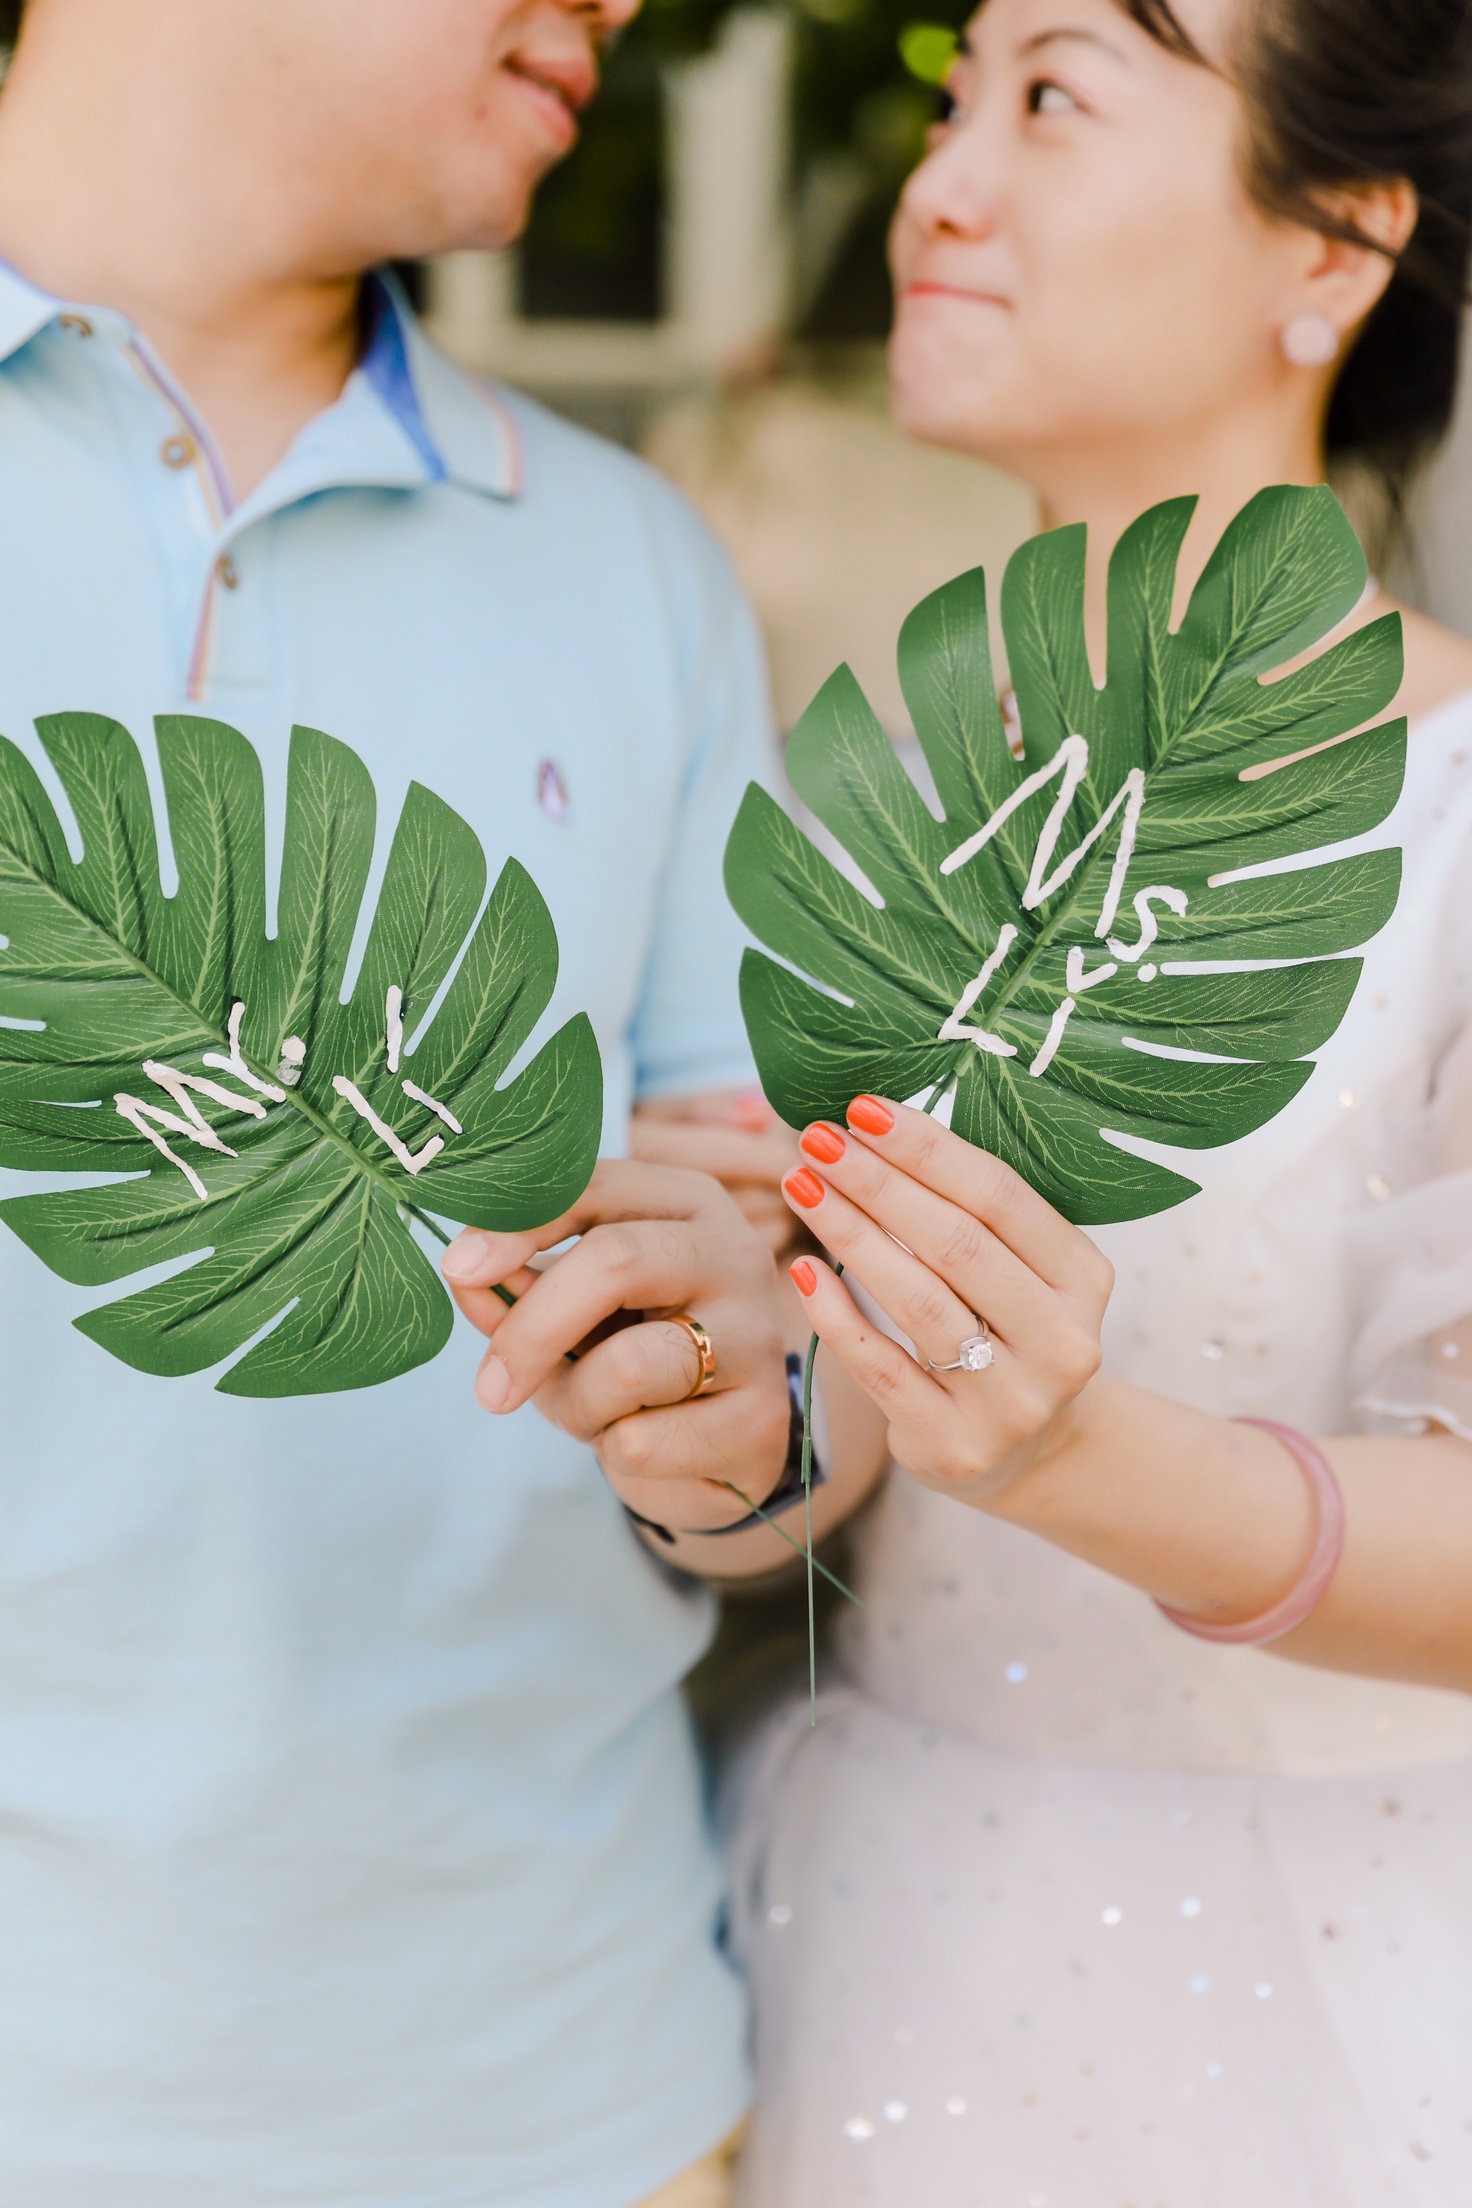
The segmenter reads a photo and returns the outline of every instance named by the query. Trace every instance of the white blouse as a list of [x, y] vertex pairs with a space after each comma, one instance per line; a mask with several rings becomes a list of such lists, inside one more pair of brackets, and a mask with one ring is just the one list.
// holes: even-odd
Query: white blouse
[[[754, 1980], [762, 2092], [742, 2185], [747, 2208], [867, 2201], [884, 2208], [1043, 2200], [1060, 2208], [1165, 2200], [1175, 2207], [1449, 2208], [1472, 2199], [1472, 1698], [1315, 1670], [1252, 1648], [1218, 1647], [1175, 1630], [1145, 1596], [1084, 1562], [894, 1474], [857, 1532], [857, 1609], [840, 1625], [840, 1675], [810, 1732], [804, 1703], [777, 1718], [747, 1763], [735, 1825], [736, 1945]], [[1365, 844], [1401, 844], [1404, 886], [1393, 920], [1367, 948], [1351, 1010], [1295, 1102], [1265, 1129], [1222, 1151], [1159, 1154], [1202, 1186], [1174, 1211], [1097, 1232], [1118, 1273], [1104, 1338], [1111, 1370], [1213, 1414], [1276, 1417], [1312, 1434], [1418, 1430], [1431, 1418], [1472, 1440], [1472, 694], [1419, 722], [1397, 811]]]
[[[1413, 730], [1403, 795], [1385, 827], [1333, 853], [1399, 841], [1404, 884], [1393, 920], [1364, 950], [1364, 974], [1348, 1014], [1295, 1102], [1259, 1133], [1217, 1152], [1156, 1154], [1201, 1182], [1201, 1194], [1172, 1211], [1094, 1232], [1118, 1274], [1105, 1329], [1106, 1363], [1119, 1375], [1220, 1416], [1271, 1416], [1319, 1436], [1362, 1428], [1414, 1432], [1433, 1417], [1472, 1440], [1472, 1342], [1447, 1331], [1472, 1314], [1472, 694], [1433, 713]], [[1472, 1701], [1433, 1690], [1377, 1684], [1300, 1667], [1251, 1649], [1222, 1649], [1182, 1635], [1133, 1589], [1038, 1541], [896, 1480], [865, 1535], [864, 1610], [846, 1622], [845, 1659], [855, 1681], [889, 1707], [988, 1741], [1100, 1760], [1307, 1771], [1368, 1767], [1405, 1755], [1462, 1755], [1472, 1750]], [[1002, 1667], [976, 1665], [981, 1618], [988, 1644], [1028, 1667], [1028, 1694], [1011, 1690]], [[935, 1599], [936, 1575], [955, 1593]]]

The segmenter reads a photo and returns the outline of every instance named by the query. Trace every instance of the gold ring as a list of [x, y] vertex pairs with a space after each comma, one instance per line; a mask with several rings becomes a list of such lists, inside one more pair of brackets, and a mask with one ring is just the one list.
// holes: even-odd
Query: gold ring
[[716, 1355], [710, 1335], [699, 1321], [687, 1314], [674, 1314], [668, 1321], [684, 1330], [696, 1350], [700, 1367], [698, 1377], [681, 1401], [688, 1401], [707, 1393], [714, 1385], [717, 1369]]

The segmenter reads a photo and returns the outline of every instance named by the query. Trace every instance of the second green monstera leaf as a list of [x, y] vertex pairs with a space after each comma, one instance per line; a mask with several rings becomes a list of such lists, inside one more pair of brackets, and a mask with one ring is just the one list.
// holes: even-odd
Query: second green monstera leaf
[[509, 1083], [499, 1085], [553, 992], [558, 950], [549, 913], [529, 876], [510, 861], [486, 901], [486, 859], [470, 827], [426, 788], [409, 786], [351, 996], [340, 995], [374, 854], [376, 798], [366, 767], [347, 747], [309, 729], [293, 731], [275, 934], [267, 936], [265, 813], [260, 760], [236, 731], [196, 717], [159, 720], [158, 749], [178, 891], [163, 895], [152, 802], [140, 753], [125, 729], [96, 715], [65, 714], [37, 724], [41, 741], [69, 802], [83, 850], [75, 862], [40, 778], [17, 746], [0, 743], [0, 1167], [134, 1177], [0, 1203], [0, 1219], [69, 1282], [100, 1286], [173, 1260], [171, 1273], [76, 1322], [113, 1355], [151, 1374], [180, 1375], [219, 1363], [258, 1337], [218, 1384], [234, 1395], [283, 1396], [364, 1387], [413, 1369], [444, 1346], [453, 1318], [444, 1287], [406, 1222], [416, 1212], [495, 1229], [525, 1228], [559, 1215], [588, 1182], [601, 1128], [601, 1068], [589, 1021], [577, 1015]]
[[1403, 676], [1399, 618], [1370, 622], [1284, 677], [1262, 680], [1325, 638], [1353, 610], [1367, 583], [1363, 552], [1329, 491], [1279, 487], [1255, 497], [1221, 538], [1177, 630], [1170, 628], [1177, 561], [1195, 502], [1178, 500], [1146, 512], [1121, 539], [1109, 568], [1107, 681], [1096, 687], [1084, 638], [1084, 530], [1065, 528], [1028, 541], [1008, 565], [1000, 606], [1024, 748], [1014, 757], [993, 683], [982, 572], [960, 576], [914, 610], [899, 638], [900, 677], [939, 799], [939, 819], [905, 771], [847, 668], [832, 676], [795, 729], [787, 753], [792, 786], [852, 859], [865, 887], [841, 872], [753, 785], [728, 843], [725, 880], [738, 914], [781, 962], [748, 951], [742, 973], [744, 1011], [767, 1096], [790, 1123], [836, 1116], [864, 1089], [903, 1099], [953, 1089], [951, 1127], [1009, 1162], [1073, 1221], [1090, 1225], [1162, 1211], [1196, 1191], [1193, 1180], [1113, 1140], [1117, 1135], [1190, 1150], [1232, 1142], [1270, 1119], [1296, 1095], [1348, 1007], [1362, 962], [1343, 956], [1383, 926], [1399, 894], [1400, 852], [1377, 848], [1307, 865], [1285, 863], [1376, 829], [1396, 805], [1405, 765], [1403, 721], [1336, 742], [1389, 707]]

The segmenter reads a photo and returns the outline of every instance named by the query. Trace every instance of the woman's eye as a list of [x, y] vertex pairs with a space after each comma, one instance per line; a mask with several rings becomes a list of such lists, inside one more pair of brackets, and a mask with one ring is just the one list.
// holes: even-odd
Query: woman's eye
[[1076, 111], [1078, 103], [1062, 86], [1050, 80], [1038, 80], [1028, 87], [1027, 108], [1030, 114], [1066, 113]]
[[964, 119], [963, 111], [958, 94], [948, 87], [942, 87], [938, 93], [937, 121], [944, 126], [957, 123]]

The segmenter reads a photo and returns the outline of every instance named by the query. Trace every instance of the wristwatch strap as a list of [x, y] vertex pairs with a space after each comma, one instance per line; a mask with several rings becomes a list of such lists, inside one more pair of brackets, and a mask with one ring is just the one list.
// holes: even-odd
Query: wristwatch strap
[[[804, 1499], [802, 1464], [804, 1431], [803, 1400], [804, 1359], [791, 1351], [785, 1360], [790, 1409], [787, 1457], [779, 1483], [763, 1501], [760, 1512], [754, 1510], [729, 1526], [696, 1530], [709, 1539], [748, 1531]], [[624, 1506], [630, 1519], [670, 1546], [677, 1538], [668, 1529], [645, 1518]], [[814, 1451], [810, 1466], [811, 1486], [815, 1489], [824, 1484], [828, 1475]]]
[[[785, 1363], [790, 1406], [788, 1450], [782, 1474], [777, 1485], [763, 1501], [760, 1512], [752, 1511], [732, 1525], [714, 1529], [702, 1529], [705, 1537], [721, 1537], [746, 1531], [762, 1523], [764, 1517], [771, 1517], [803, 1500], [802, 1460], [804, 1432], [803, 1401], [803, 1359], [795, 1353], [788, 1353]], [[811, 1486], [815, 1489], [825, 1483], [827, 1475], [814, 1450], [810, 1463]]]

